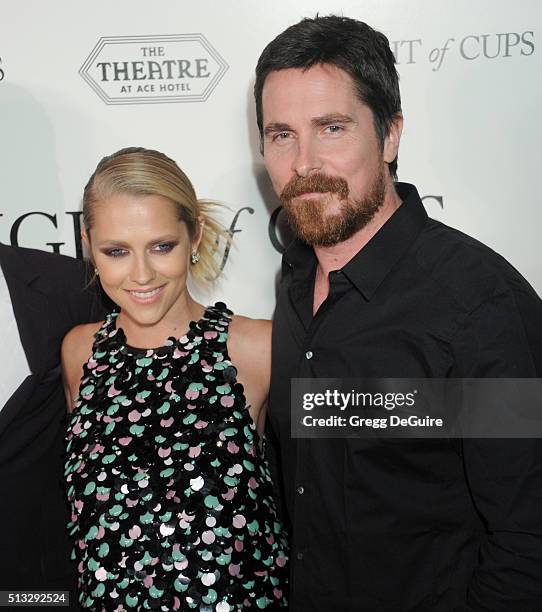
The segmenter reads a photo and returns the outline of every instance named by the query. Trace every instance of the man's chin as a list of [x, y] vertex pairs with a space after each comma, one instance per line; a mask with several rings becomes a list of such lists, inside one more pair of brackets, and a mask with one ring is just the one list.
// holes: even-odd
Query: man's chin
[[326, 224], [319, 227], [307, 227], [306, 225], [302, 228], [297, 224], [291, 225], [292, 230], [299, 240], [312, 247], [330, 247], [338, 244], [345, 239], [342, 232], [331, 229]]
[[322, 237], [314, 238], [310, 241], [304, 241], [307, 245], [316, 248], [326, 248], [333, 247], [343, 241], [340, 240], [326, 236], [327, 237]]

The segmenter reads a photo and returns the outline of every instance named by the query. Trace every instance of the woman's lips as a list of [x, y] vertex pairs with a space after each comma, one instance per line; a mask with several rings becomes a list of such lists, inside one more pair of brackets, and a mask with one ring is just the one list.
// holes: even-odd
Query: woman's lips
[[165, 286], [163, 285], [152, 289], [141, 290], [143, 289], [131, 290], [125, 290], [133, 301], [140, 303], [147, 304], [152, 303], [158, 300]]

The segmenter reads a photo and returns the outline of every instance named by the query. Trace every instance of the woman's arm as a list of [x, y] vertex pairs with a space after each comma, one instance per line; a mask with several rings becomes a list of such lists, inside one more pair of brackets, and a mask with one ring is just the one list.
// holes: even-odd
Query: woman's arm
[[64, 337], [61, 348], [61, 357], [64, 389], [66, 397], [68, 413], [73, 410], [73, 403], [78, 393], [80, 381], [83, 373], [83, 364], [86, 363], [92, 354], [92, 347], [95, 333], [101, 327], [101, 322], [79, 325], [75, 327]]
[[238, 372], [238, 380], [244, 387], [250, 413], [261, 434], [265, 424], [265, 406], [269, 389], [271, 365], [271, 321], [250, 319], [242, 316], [234, 316], [230, 326], [230, 333], [228, 343], [228, 351], [232, 362]]

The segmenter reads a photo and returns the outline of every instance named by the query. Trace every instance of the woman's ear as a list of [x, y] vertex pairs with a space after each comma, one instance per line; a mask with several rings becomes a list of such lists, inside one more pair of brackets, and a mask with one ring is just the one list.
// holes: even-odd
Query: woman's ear
[[197, 251], [202, 240], [205, 226], [205, 219], [201, 214], [197, 220], [197, 233], [193, 242], [192, 247], [193, 251]]
[[92, 257], [90, 239], [88, 233], [86, 229], [82, 229], [81, 234], [81, 240], [85, 249], [87, 251], [90, 261], [94, 266], [94, 262]]

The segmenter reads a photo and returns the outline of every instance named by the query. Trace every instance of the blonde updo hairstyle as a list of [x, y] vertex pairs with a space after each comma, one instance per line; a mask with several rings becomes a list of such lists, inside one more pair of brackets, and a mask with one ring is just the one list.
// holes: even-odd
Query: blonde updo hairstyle
[[202, 236], [198, 249], [199, 261], [190, 267], [192, 278], [198, 282], [215, 280], [220, 272], [216, 255], [222, 238], [228, 241], [228, 236], [222, 225], [212, 217], [212, 210], [218, 206], [216, 202], [205, 200], [198, 200], [191, 181], [172, 159], [158, 151], [135, 147], [122, 149], [102, 159], [86, 185], [83, 197], [83, 222], [89, 241], [93, 222], [94, 203], [106, 200], [113, 195], [123, 193], [138, 196], [156, 195], [168, 198], [174, 205], [180, 221], [185, 222], [191, 242], [196, 239], [200, 230], [200, 219], [203, 223]]

